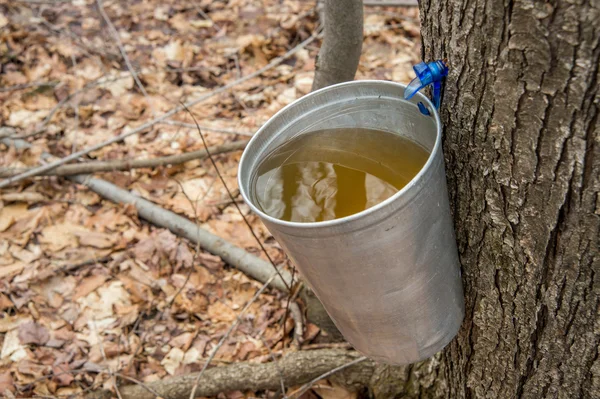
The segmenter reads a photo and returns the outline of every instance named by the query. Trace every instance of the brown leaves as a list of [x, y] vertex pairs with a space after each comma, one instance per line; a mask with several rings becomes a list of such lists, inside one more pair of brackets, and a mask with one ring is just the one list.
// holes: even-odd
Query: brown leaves
[[47, 328], [40, 324], [32, 321], [25, 323], [21, 324], [18, 331], [18, 336], [21, 344], [25, 345], [30, 344], [39, 345], [43, 345], [49, 341], [50, 336]]
[[[260, 286], [225, 263], [170, 232], [140, 220], [133, 205], [117, 205], [63, 178], [38, 178], [23, 182], [1, 194], [0, 203], [0, 397], [16, 385], [29, 388], [22, 395], [61, 396], [75, 394], [95, 383], [110, 388], [106, 373], [85, 372], [110, 367], [144, 381], [195, 370]], [[80, 1], [45, 5], [15, 4], [0, 14], [0, 28], [12, 56], [3, 60], [0, 87], [46, 82], [55, 84], [0, 92], [0, 120], [16, 127], [19, 134], [29, 132], [54, 112], [43, 133], [31, 138], [32, 150], [0, 147], [0, 168], [38, 166], [43, 151], [59, 156], [102, 141], [151, 120], [154, 111], [159, 113], [253, 72], [284, 53], [315, 30], [318, 21], [310, 3], [284, 0], [214, 2], [202, 0], [192, 7], [181, 2], [148, 0], [123, 6], [117, 2], [105, 5], [150, 98], [144, 97], [100, 23], [96, 10]], [[175, 167], [99, 174], [103, 178], [193, 220], [212, 232], [259, 255], [256, 243], [206, 160], [198, 160]], [[317, 45], [300, 51], [286, 63], [240, 85], [234, 90], [191, 107], [203, 126], [253, 133], [283, 106], [311, 90]], [[413, 11], [398, 8], [392, 15], [367, 16], [367, 35], [357, 78], [409, 80], [413, 62], [419, 58]], [[276, 351], [288, 348], [291, 337], [280, 332], [284, 312], [280, 294], [267, 291], [251, 306], [236, 332], [216, 356], [221, 361], [270, 361], [261, 337]], [[201, 149], [196, 129], [159, 123], [144, 133], [90, 154], [96, 159], [147, 158]], [[217, 164], [231, 190], [235, 188], [240, 153], [218, 155]], [[232, 141], [232, 135], [204, 131], [210, 146]], [[262, 239], [269, 234], [254, 216], [249, 221]], [[277, 245], [266, 247], [277, 263], [285, 260]], [[334, 388], [326, 387], [318, 395], [347, 399]], [[309, 341], [319, 333], [318, 327], [308, 323], [305, 338]], [[182, 112], [173, 119], [191, 122]], [[36, 376], [52, 374], [52, 378], [36, 381]]]

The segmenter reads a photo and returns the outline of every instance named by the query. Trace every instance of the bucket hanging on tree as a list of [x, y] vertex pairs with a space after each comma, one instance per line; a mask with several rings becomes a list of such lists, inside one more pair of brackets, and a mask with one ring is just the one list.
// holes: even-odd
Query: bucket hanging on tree
[[[448, 198], [441, 142], [441, 125], [437, 111], [428, 98], [413, 88], [427, 84], [427, 76], [411, 86], [405, 97], [406, 85], [382, 81], [355, 81], [327, 87], [304, 96], [280, 111], [259, 130], [249, 143], [240, 162], [238, 184], [245, 200], [288, 254], [319, 299], [344, 337], [359, 351], [376, 360], [393, 364], [408, 364], [431, 356], [448, 344], [457, 333], [464, 315], [464, 304], [458, 256]], [[403, 188], [386, 200], [361, 212], [337, 219], [311, 223], [291, 222], [272, 217], [260, 209], [253, 187], [258, 168], [267, 155], [294, 138], [311, 132], [343, 128], [364, 128], [396, 134], [412, 141], [429, 151], [429, 157], [415, 177]]]

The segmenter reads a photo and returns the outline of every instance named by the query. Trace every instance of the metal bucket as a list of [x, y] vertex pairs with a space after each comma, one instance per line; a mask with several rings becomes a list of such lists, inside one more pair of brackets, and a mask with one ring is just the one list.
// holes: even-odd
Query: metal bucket
[[[441, 142], [441, 125], [438, 114], [428, 99], [419, 93], [409, 101], [403, 99], [405, 86], [387, 81], [355, 81], [327, 87], [309, 94], [282, 109], [263, 126], [251, 140], [242, 156], [239, 169], [239, 187], [245, 201], [260, 218], [296, 265], [343, 335], [356, 349], [375, 360], [393, 364], [408, 364], [430, 357], [448, 344], [457, 333], [464, 315], [464, 303], [459, 263], [447, 191]], [[362, 212], [340, 219], [311, 223], [288, 222], [271, 217], [257, 208], [252, 186], [257, 167], [267, 154], [297, 135], [324, 129], [358, 127], [385, 131], [401, 135], [419, 144], [431, 153], [426, 164], [409, 184], [387, 200]], [[417, 105], [421, 101], [432, 115], [422, 115]]]

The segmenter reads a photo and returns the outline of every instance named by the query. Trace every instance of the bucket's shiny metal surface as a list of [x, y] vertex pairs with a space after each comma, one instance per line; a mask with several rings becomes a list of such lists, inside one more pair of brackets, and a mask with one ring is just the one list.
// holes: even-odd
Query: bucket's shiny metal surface
[[[450, 342], [457, 332], [464, 316], [464, 306], [460, 269], [447, 192], [441, 143], [441, 128], [439, 116], [427, 98], [419, 93], [409, 101], [403, 99], [404, 85], [382, 81], [355, 81], [328, 87], [312, 93], [285, 107], [266, 123], [250, 141], [241, 159], [238, 179], [241, 192], [245, 200], [258, 215], [297, 266], [345, 338], [358, 350], [376, 360], [396, 364], [407, 364], [432, 356]], [[409, 184], [389, 199], [360, 213], [339, 219], [314, 223], [295, 223], [272, 218], [256, 207], [252, 184], [257, 167], [268, 153], [294, 136], [316, 130], [345, 127], [360, 127], [386, 131], [402, 135], [418, 143], [432, 153], [423, 168]], [[431, 112], [431, 116], [422, 115], [417, 106], [422, 101]]]

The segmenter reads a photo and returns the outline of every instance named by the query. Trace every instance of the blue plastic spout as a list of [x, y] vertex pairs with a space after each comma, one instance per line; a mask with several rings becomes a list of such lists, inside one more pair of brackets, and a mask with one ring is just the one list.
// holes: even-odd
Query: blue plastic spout
[[404, 94], [404, 98], [408, 100], [414, 96], [418, 91], [432, 83], [433, 85], [433, 100], [434, 105], [438, 110], [441, 100], [441, 83], [444, 77], [448, 75], [448, 68], [442, 60], [438, 60], [427, 63], [421, 62], [413, 67], [417, 77], [411, 81], [405, 90]]

